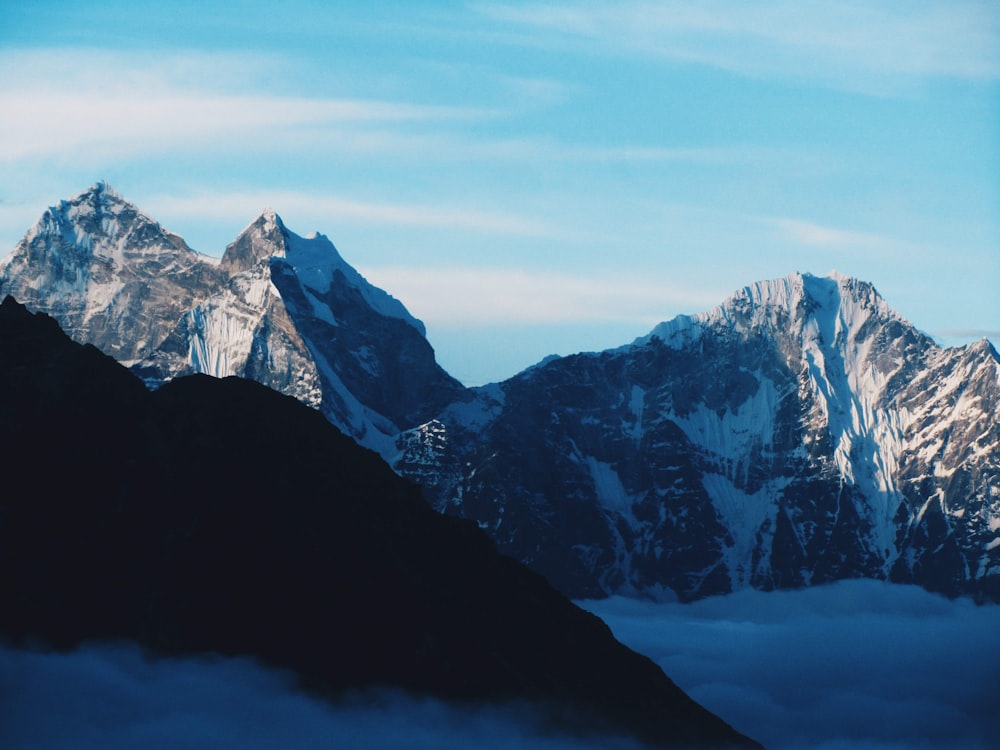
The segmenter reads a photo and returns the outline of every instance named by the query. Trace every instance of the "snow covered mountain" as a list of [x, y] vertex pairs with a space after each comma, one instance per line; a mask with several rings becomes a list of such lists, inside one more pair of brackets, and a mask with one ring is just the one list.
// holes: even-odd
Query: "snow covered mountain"
[[707, 314], [677, 317], [621, 349], [551, 359], [504, 382], [467, 393], [431, 421], [401, 436], [397, 470], [428, 486], [441, 510], [477, 519], [507, 553], [525, 561], [575, 597], [627, 592], [692, 598], [751, 586], [765, 589], [811, 585], [841, 578], [870, 577], [917, 583], [936, 591], [1000, 599], [1000, 359], [987, 340], [965, 348], [942, 349], [891, 310], [870, 284], [835, 274], [825, 278], [795, 274], [787, 278], [750, 285]]
[[92, 343], [126, 364], [153, 386], [185, 373], [249, 377], [317, 408], [335, 425], [367, 447], [391, 456], [397, 432], [425, 421], [464, 389], [437, 365], [422, 324], [407, 312], [401, 303], [370, 284], [342, 259], [330, 241], [319, 234], [304, 239], [288, 230], [273, 211], [265, 211], [227, 247], [221, 261], [198, 254], [102, 182], [76, 197], [48, 210], [0, 267], [0, 295], [10, 294], [33, 310], [49, 313], [78, 341]]
[[1000, 361], [990, 342], [943, 350], [890, 308], [869, 283], [835, 274], [821, 279], [804, 273], [748, 286], [711, 311], [662, 323], [646, 336], [616, 350], [551, 358], [502, 383], [466, 390], [437, 365], [421, 324], [396, 300], [363, 279], [322, 235], [298, 237], [270, 210], [250, 224], [217, 261], [200, 255], [102, 183], [50, 209], [0, 265], [0, 296], [8, 294], [56, 318], [77, 341], [90, 342], [126, 363], [152, 386], [186, 373], [247, 376], [318, 408], [335, 426], [389, 460], [399, 473], [420, 483], [437, 509], [477, 520], [505, 552], [543, 573], [563, 592], [579, 597], [624, 592], [692, 598], [739, 589], [796, 587], [856, 576], [914, 582], [936, 591], [1000, 600]]
[[224, 280], [217, 260], [196, 253], [177, 235], [165, 229], [102, 182], [83, 193], [48, 209], [8, 256], [0, 261], [0, 293], [14, 296], [31, 309], [51, 313], [72, 338], [92, 343], [121, 362], [130, 363], [150, 354], [167, 335], [182, 313]]

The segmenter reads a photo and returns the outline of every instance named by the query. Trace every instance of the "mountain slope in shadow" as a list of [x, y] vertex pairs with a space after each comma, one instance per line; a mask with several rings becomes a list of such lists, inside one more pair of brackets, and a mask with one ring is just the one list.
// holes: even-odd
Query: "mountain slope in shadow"
[[521, 564], [498, 554], [492, 542], [470, 521], [439, 515], [424, 504], [416, 487], [394, 474], [379, 457], [332, 428], [320, 413], [251, 381], [197, 376], [177, 379], [154, 393], [97, 348], [75, 344], [44, 314], [34, 315], [8, 297], [0, 307], [0, 606], [0, 635], [16, 644], [70, 648], [93, 639], [132, 639], [160, 654], [213, 653], [254, 656], [267, 664], [295, 670], [306, 687], [331, 696], [349, 689], [385, 686], [462, 701], [526, 701], [550, 708], [563, 726], [582, 731], [626, 732], [660, 747], [758, 747], [687, 697], [653, 662], [616, 642], [603, 622], [578, 608]]

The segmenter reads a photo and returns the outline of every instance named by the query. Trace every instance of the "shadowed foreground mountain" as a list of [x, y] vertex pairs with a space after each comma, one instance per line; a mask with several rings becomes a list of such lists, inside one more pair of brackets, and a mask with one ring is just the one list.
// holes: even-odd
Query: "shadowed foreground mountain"
[[160, 654], [214, 653], [255, 656], [265, 663], [294, 670], [308, 688], [330, 696], [349, 689], [385, 686], [462, 701], [522, 701], [548, 709], [564, 729], [630, 734], [664, 747], [758, 747], [689, 699], [653, 662], [618, 643], [600, 620], [582, 611], [521, 564], [502, 556], [473, 522], [437, 514], [422, 501], [415, 486], [395, 475], [380, 459], [333, 428], [320, 413], [251, 381], [194, 376], [175, 380], [154, 393], [97, 348], [71, 342], [48, 315], [34, 315], [8, 297], [0, 307], [0, 450], [4, 469], [0, 511], [0, 602], [2, 635], [16, 644], [48, 644], [63, 650], [92, 639], [133, 639]]

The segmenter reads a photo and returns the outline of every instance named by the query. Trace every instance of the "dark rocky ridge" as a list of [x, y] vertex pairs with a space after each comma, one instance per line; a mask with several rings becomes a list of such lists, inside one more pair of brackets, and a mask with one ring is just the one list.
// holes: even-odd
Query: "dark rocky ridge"
[[536, 574], [505, 556], [471, 522], [436, 514], [421, 501], [416, 488], [390, 471], [380, 459], [334, 429], [317, 412], [248, 380], [199, 376], [177, 379], [154, 393], [96, 348], [72, 343], [49, 316], [31, 314], [8, 297], [0, 307], [0, 451], [4, 465], [0, 520], [0, 631], [11, 641], [70, 648], [90, 639], [133, 639], [164, 655], [204, 652], [253, 655], [267, 663], [295, 670], [309, 688], [327, 693], [368, 686], [389, 686], [461, 700], [523, 700], [551, 708], [565, 726], [581, 731], [627, 732], [662, 747], [756, 747], [685, 696], [652, 662], [617, 643], [601, 621], [574, 606]]

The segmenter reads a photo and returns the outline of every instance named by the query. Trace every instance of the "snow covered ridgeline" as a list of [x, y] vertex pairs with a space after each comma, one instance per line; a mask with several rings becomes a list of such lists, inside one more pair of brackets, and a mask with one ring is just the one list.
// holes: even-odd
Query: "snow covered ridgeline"
[[870, 284], [834, 273], [825, 278], [794, 274], [746, 287], [714, 310], [662, 323], [649, 334], [620, 349], [551, 359], [505, 382], [477, 391], [471, 405], [446, 410], [432, 424], [404, 436], [397, 468], [434, 488], [440, 509], [476, 518], [507, 551], [540, 569], [563, 590], [577, 596], [672, 590], [685, 599], [738, 589], [802, 586], [851, 576], [915, 582], [937, 591], [1000, 598], [1000, 432], [994, 415], [1000, 411], [1000, 366], [996, 352], [987, 341], [966, 348], [942, 349], [889, 308]]

